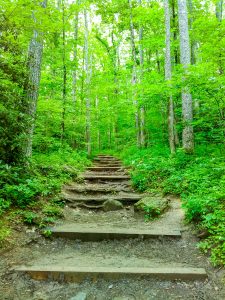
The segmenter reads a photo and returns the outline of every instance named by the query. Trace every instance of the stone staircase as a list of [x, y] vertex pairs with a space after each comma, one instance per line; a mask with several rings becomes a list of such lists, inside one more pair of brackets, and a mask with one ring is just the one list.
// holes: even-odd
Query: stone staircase
[[[182, 238], [182, 211], [178, 200], [172, 201], [170, 210], [160, 219], [154, 222], [146, 223], [142, 220], [134, 218], [131, 204], [141, 199], [142, 195], [135, 193], [131, 186], [129, 174], [118, 159], [111, 156], [99, 155], [94, 161], [94, 165], [88, 168], [83, 177], [83, 183], [74, 183], [63, 188], [62, 195], [70, 208], [72, 215], [73, 209], [87, 210], [85, 222], [79, 219], [52, 228], [52, 238], [65, 238], [65, 249], [60, 251], [56, 249], [49, 255], [15, 268], [15, 272], [27, 273], [35, 280], [56, 280], [60, 282], [80, 282], [85, 279], [96, 280], [100, 278], [107, 280], [120, 280], [130, 278], [166, 280], [203, 280], [207, 278], [207, 273], [201, 266], [197, 258], [188, 257], [189, 253], [188, 246]], [[119, 219], [113, 220], [113, 212], [105, 212], [101, 210], [108, 200], [119, 201], [123, 207], [124, 213], [130, 212], [130, 217], [126, 219], [116, 211]], [[126, 240], [130, 241], [132, 247], [127, 246]], [[79, 240], [79, 247], [74, 247], [75, 243]]]

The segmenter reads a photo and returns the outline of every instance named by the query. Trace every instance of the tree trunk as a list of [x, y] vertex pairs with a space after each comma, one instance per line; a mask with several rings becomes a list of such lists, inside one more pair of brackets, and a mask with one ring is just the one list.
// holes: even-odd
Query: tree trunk
[[99, 101], [98, 96], [96, 96], [95, 103], [96, 114], [97, 130], [97, 147], [100, 152], [101, 145], [100, 144], [100, 130], [99, 126], [100, 124], [99, 120], [100, 122], [99, 117]]
[[216, 2], [216, 16], [218, 21], [220, 22], [222, 21], [223, 11], [223, 0], [220, 0]]
[[[184, 86], [182, 90], [182, 110], [183, 120], [184, 126], [182, 135], [183, 149], [188, 153], [192, 153], [194, 150], [194, 136], [192, 123], [193, 119], [193, 115], [192, 98], [191, 94], [187, 85], [185, 87], [185, 74], [184, 76]], [[186, 0], [178, 0], [178, 13], [179, 21], [180, 43], [180, 47], [181, 63], [184, 68], [184, 72], [186, 73], [188, 72], [187, 68], [191, 63], [190, 42], [189, 41], [188, 20], [187, 5]]]
[[63, 27], [62, 46], [63, 46], [62, 53], [63, 71], [63, 85], [62, 94], [63, 104], [62, 111], [61, 130], [61, 139], [62, 143], [63, 143], [65, 136], [65, 122], [66, 106], [67, 88], [67, 73], [66, 60], [66, 56], [65, 31], [65, 5], [64, 0], [62, 2], [62, 19]]
[[[174, 43], [176, 43], [178, 34], [177, 22], [176, 5], [176, 0], [172, 0], [171, 2], [172, 8], [172, 25], [173, 39]], [[179, 59], [179, 54], [178, 47], [177, 46], [174, 46], [173, 56], [174, 56], [173, 58], [174, 64], [178, 65], [180, 58]]]
[[[196, 42], [195, 40], [191, 40], [191, 63], [193, 66], [196, 62], [195, 53], [196, 46]], [[191, 31], [193, 26], [193, 24], [192, 26], [193, 22], [193, 18], [192, 13], [193, 15], [193, 5], [192, 0], [188, 0], [189, 11], [191, 16], [190, 16], [189, 20], [190, 26]]]
[[[169, 0], [164, 0], [165, 18], [165, 23], [166, 33], [165, 40], [166, 44], [165, 63], [165, 77], [166, 81], [170, 81], [172, 78], [171, 57], [171, 34], [170, 19], [170, 15]], [[176, 150], [175, 139], [175, 128], [174, 119], [175, 121], [174, 114], [174, 106], [172, 94], [170, 91], [169, 101], [168, 120], [169, 144], [171, 153], [174, 154]], [[170, 82], [169, 85], [171, 85]]]
[[[72, 76], [73, 76], [72, 89], [72, 94], [74, 105], [76, 105], [77, 95], [77, 75], [78, 61], [77, 56], [78, 38], [78, 34], [79, 16], [79, 9], [76, 13], [74, 23], [74, 44], [73, 57], [74, 66]], [[80, 0], [77, 0], [77, 5], [80, 5]]]
[[85, 55], [85, 62], [86, 82], [86, 91], [85, 95], [86, 99], [86, 137], [87, 151], [88, 155], [91, 155], [91, 108], [90, 93], [89, 89], [90, 87], [91, 73], [91, 69], [89, 57], [89, 38], [88, 19], [87, 12], [85, 9], [84, 13], [85, 25], [85, 45], [84, 49]]
[[131, 43], [132, 57], [133, 61], [132, 76], [132, 82], [131, 80], [132, 86], [132, 101], [134, 105], [135, 109], [135, 119], [136, 137], [137, 145], [139, 148], [140, 144], [140, 138], [139, 121], [139, 117], [138, 104], [136, 88], [137, 80], [137, 63], [136, 50], [134, 34], [133, 16], [132, 9], [132, 0], [128, 0], [128, 2], [130, 10], [130, 31]]
[[[145, 146], [145, 109], [143, 104], [142, 103], [140, 110], [140, 145], [143, 149]], [[140, 24], [139, 26], [139, 47], [140, 65], [140, 83], [142, 82], [143, 72], [144, 58], [144, 54], [142, 42], [143, 38], [143, 28]], [[138, 3], [141, 8], [142, 2], [142, 0], [138, 0]]]
[[[31, 158], [32, 154], [32, 146], [36, 115], [38, 97], [40, 81], [43, 49], [43, 42], [42, 33], [38, 32], [38, 30], [34, 30], [32, 38], [29, 45], [28, 56], [28, 74], [27, 81], [24, 88], [24, 93], [27, 105], [27, 109], [26, 111], [28, 115], [29, 120], [28, 121], [28, 127], [26, 131], [26, 139], [24, 143], [24, 151], [23, 149], [25, 159]], [[47, 4], [47, 0], [41, 2], [41, 8], [46, 8]], [[33, 11], [33, 17], [35, 22], [37, 22], [35, 16]]]

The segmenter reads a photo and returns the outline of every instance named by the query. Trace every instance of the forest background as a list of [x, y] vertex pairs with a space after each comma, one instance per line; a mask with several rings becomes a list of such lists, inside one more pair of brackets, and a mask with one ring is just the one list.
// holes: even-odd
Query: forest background
[[203, 251], [210, 253], [213, 264], [225, 264], [225, 163], [224, 159], [225, 109], [225, 24], [223, 17], [223, 0], [164, 0], [126, 0], [84, 1], [50, 0], [38, 1], [16, 0], [0, 0], [0, 178], [0, 244], [10, 236], [12, 220], [17, 222], [36, 223], [41, 227], [54, 220], [53, 216], [59, 214], [58, 206], [62, 205], [58, 193], [63, 183], [74, 178], [90, 163], [90, 159], [97, 153], [109, 153], [122, 158], [125, 163], [132, 166], [132, 178], [134, 186], [141, 191], [180, 195], [186, 212], [187, 221], [196, 223], [198, 229], [205, 237], [198, 245]]

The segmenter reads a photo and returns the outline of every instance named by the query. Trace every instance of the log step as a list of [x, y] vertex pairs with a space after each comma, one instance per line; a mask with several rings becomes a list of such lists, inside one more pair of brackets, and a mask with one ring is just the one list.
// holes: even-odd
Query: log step
[[207, 276], [206, 270], [202, 268], [182, 267], [174, 267], [172, 264], [171, 267], [101, 267], [91, 266], [87, 267], [55, 265], [48, 266], [44, 265], [36, 265], [38, 266], [23, 267], [19, 267], [14, 270], [18, 272], [28, 273], [33, 279], [38, 280], [53, 280], [63, 282], [80, 282], [88, 278], [96, 280], [99, 278], [110, 279], [116, 279], [135, 278], [139, 277], [146, 278], [155, 278], [163, 280], [205, 280]]
[[130, 180], [130, 176], [122, 175], [92, 175], [87, 174], [82, 177], [86, 180], [106, 180], [110, 181], [119, 180], [117, 181], [124, 180]]
[[75, 186], [64, 186], [64, 191], [67, 192], [65, 191], [76, 193], [86, 193], [84, 194], [91, 193], [95, 193], [93, 194], [99, 193], [103, 193], [107, 194], [112, 193], [125, 192], [132, 193], [132, 191], [130, 188], [111, 186], [102, 185], [96, 186], [98, 185], [88, 184], [90, 185], [79, 186], [73, 185]]
[[110, 166], [95, 166], [91, 167], [88, 167], [87, 170], [100, 172], [105, 171], [120, 171], [120, 170], [124, 171], [124, 168], [119, 166], [114, 167]]
[[181, 234], [180, 230], [150, 230], [152, 229], [147, 230], [132, 228], [121, 228], [105, 227], [93, 228], [87, 227], [87, 224], [80, 224], [78, 225], [74, 224], [69, 225], [60, 226], [50, 229], [53, 235], [54, 236], [72, 239], [78, 239], [84, 241], [92, 241], [96, 242], [104, 240], [114, 240], [114, 239], [118, 240], [130, 238], [134, 238], [143, 237], [144, 239], [151, 238], [166, 237], [181, 238]]
[[123, 202], [136, 202], [142, 199], [142, 196], [133, 194], [117, 195], [109, 196], [111, 195], [102, 196], [96, 197], [98, 196], [87, 196], [81, 197], [78, 195], [66, 194], [62, 194], [62, 198], [67, 201], [72, 202], [104, 202], [111, 199]]

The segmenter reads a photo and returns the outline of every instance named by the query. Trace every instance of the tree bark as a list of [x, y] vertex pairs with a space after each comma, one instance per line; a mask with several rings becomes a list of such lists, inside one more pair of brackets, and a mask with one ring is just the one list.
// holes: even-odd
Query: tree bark
[[223, 13], [223, 0], [220, 0], [216, 2], [216, 16], [218, 21], [220, 22], [222, 21]]
[[62, 111], [61, 130], [61, 140], [63, 143], [65, 136], [65, 117], [66, 111], [67, 85], [67, 75], [66, 56], [66, 43], [65, 38], [66, 40], [65, 33], [65, 5], [64, 0], [62, 2], [62, 19], [63, 27], [62, 44], [62, 48], [63, 46], [62, 53], [63, 71], [63, 83], [62, 96], [63, 104]]
[[85, 9], [84, 13], [85, 27], [85, 44], [84, 48], [85, 56], [85, 62], [86, 82], [86, 91], [85, 95], [86, 99], [86, 137], [87, 151], [88, 155], [91, 155], [91, 105], [89, 89], [90, 87], [91, 73], [91, 69], [89, 55], [89, 38], [88, 19], [87, 12]]
[[[182, 90], [182, 104], [183, 126], [184, 126], [182, 136], [183, 149], [188, 153], [192, 153], [194, 150], [194, 136], [192, 123], [193, 119], [193, 112], [192, 97], [189, 88], [185, 83], [185, 74], [184, 77], [184, 86]], [[180, 44], [180, 49], [181, 63], [184, 67], [184, 71], [187, 75], [188, 69], [187, 71], [188, 67], [191, 63], [191, 57], [189, 37], [188, 24], [188, 20], [187, 5], [186, 0], [178, 0], [178, 14], [179, 22]]]
[[[28, 127], [26, 131], [26, 139], [24, 143], [24, 151], [23, 149], [25, 159], [29, 159], [32, 155], [32, 149], [33, 137], [35, 125], [36, 114], [39, 89], [41, 75], [41, 71], [43, 48], [43, 34], [34, 28], [33, 36], [30, 41], [28, 53], [28, 75], [26, 85], [25, 83], [24, 93], [27, 105], [28, 123]], [[41, 8], [46, 8], [47, 4], [47, 0], [41, 2]], [[35, 17], [35, 12], [33, 12], [33, 17], [36, 24], [37, 21]]]
[[[170, 15], [169, 0], [164, 0], [165, 21], [166, 36], [165, 37], [166, 48], [165, 59], [165, 77], [166, 81], [170, 81], [172, 78], [171, 56], [171, 34], [170, 19]], [[174, 119], [175, 121], [174, 114], [174, 106], [172, 93], [170, 91], [169, 99], [168, 120], [169, 143], [171, 153], [174, 154], [176, 150], [175, 139], [175, 124]], [[169, 86], [171, 85], [169, 82]]]
[[131, 46], [133, 63], [132, 72], [132, 81], [131, 79], [132, 87], [132, 101], [134, 105], [135, 109], [135, 121], [136, 135], [136, 139], [137, 145], [139, 148], [140, 144], [140, 136], [139, 121], [139, 117], [138, 104], [136, 88], [137, 80], [137, 63], [136, 50], [134, 34], [133, 16], [132, 9], [133, 9], [132, 4], [132, 0], [128, 0], [129, 7], [130, 11], [130, 30]]
[[[79, 11], [78, 9], [75, 15], [74, 26], [74, 42], [73, 59], [74, 65], [73, 72], [72, 77], [73, 75], [72, 89], [72, 93], [73, 101], [74, 105], [76, 105], [77, 95], [77, 75], [78, 61], [77, 56], [78, 38], [78, 34], [79, 16]], [[80, 5], [80, 0], [77, 0], [77, 5]]]
[[[145, 146], [145, 109], [143, 104], [142, 103], [140, 110], [140, 147], [144, 148]], [[142, 46], [143, 36], [143, 28], [140, 24], [139, 26], [139, 47], [140, 65], [140, 82], [142, 82], [143, 74], [144, 57], [143, 44]], [[138, 3], [141, 8], [142, 2], [142, 0], [138, 0]]]

